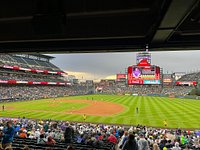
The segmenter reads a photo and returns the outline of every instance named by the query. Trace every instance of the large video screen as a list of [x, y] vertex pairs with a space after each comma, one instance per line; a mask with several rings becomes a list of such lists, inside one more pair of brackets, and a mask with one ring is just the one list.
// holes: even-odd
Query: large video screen
[[116, 77], [116, 81], [126, 81], [126, 74], [117, 74]]
[[132, 66], [128, 67], [128, 83], [129, 85], [138, 84], [158, 84], [162, 83], [160, 81], [160, 68], [157, 66]]

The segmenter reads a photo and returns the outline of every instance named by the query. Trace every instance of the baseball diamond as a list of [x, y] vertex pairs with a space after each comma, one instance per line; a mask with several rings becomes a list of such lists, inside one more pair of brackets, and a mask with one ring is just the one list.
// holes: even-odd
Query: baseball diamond
[[[161, 97], [139, 96], [128, 96], [106, 95], [85, 95], [81, 96], [76, 96], [62, 97], [54, 99], [49, 99], [26, 101], [17, 102], [1, 103], [5, 105], [5, 110], [0, 113], [1, 116], [8, 117], [14, 117], [12, 118], [22, 117], [38, 119], [66, 120], [72, 121], [83, 122], [82, 114], [86, 114], [87, 116], [86, 122], [99, 123], [117, 124], [134, 125], [140, 124], [148, 126], [159, 127], [164, 127], [163, 120], [166, 120], [168, 124], [168, 128], [198, 128], [199, 126], [200, 101], [188, 99], [184, 99]], [[138, 107], [138, 112], [136, 112], [136, 107]]]

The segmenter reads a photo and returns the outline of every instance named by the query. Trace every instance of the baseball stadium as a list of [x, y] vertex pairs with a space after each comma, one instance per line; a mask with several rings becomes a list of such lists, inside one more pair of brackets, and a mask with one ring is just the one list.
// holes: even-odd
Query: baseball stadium
[[200, 150], [200, 61], [200, 0], [19, 0], [5, 0], [0, 2], [0, 150]]
[[[71, 123], [72, 126], [77, 125], [89, 126], [91, 129], [90, 123], [94, 126], [101, 125], [108, 126], [116, 131], [122, 128], [127, 128], [127, 130], [134, 130], [138, 131], [146, 129], [150, 130], [152, 127], [156, 131], [164, 131], [166, 135], [171, 136], [175, 135], [168, 131], [180, 132], [179, 130], [195, 132], [199, 127], [199, 109], [200, 103], [198, 95], [199, 91], [197, 84], [199, 72], [196, 72], [182, 75], [178, 75], [178, 80], [176, 73], [168, 74], [163, 74], [163, 68], [151, 64], [151, 55], [146, 48], [145, 52], [136, 53], [136, 64], [127, 66], [127, 70], [123, 73], [116, 74], [116, 79], [103, 79], [98, 82], [91, 80], [87, 80], [84, 82], [79, 82], [77, 78], [70, 79], [70, 75], [52, 63], [51, 62], [54, 57], [48, 55], [36, 54], [18, 54], [0, 55], [1, 64], [0, 69], [0, 81], [1, 99], [0, 108], [2, 109], [0, 115], [3, 121], [11, 120], [16, 122], [20, 138], [24, 133], [28, 137], [28, 129], [25, 128], [25, 133], [21, 130], [27, 121], [39, 123], [40, 127], [44, 125], [50, 127], [52, 123]], [[111, 144], [109, 149], [112, 149], [113, 143]]]

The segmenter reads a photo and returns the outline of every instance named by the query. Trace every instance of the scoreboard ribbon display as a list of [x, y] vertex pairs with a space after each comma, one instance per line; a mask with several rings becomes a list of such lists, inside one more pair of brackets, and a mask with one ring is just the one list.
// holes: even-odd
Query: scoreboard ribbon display
[[157, 66], [129, 66], [128, 69], [128, 84], [156, 84], [160, 84], [160, 68]]

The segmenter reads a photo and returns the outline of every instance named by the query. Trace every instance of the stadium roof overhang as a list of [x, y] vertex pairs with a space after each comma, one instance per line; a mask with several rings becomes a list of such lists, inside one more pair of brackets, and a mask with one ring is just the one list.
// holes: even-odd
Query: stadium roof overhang
[[99, 1], [91, 0], [67, 0], [69, 1], [61, 0], [34, 0], [30, 1], [24, 0], [16, 1], [9, 0], [0, 2], [0, 52], [4, 53], [11, 52], [31, 52], [45, 53], [64, 52], [69, 53], [92, 52], [138, 51], [144, 49], [147, 43], [153, 51], [178, 50], [187, 50], [200, 49], [200, 5], [199, 0], [103, 0]]
[[55, 58], [55, 57], [47, 55], [40, 54], [36, 54], [32, 53], [34, 54], [28, 54], [31, 55], [42, 58], [51, 59]]

